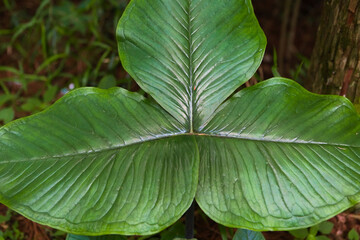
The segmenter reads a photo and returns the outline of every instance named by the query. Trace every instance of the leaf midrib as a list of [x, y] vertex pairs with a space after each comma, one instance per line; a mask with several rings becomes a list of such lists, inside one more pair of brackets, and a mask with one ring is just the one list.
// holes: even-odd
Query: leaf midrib
[[235, 139], [251, 141], [264, 142], [282, 143], [291, 144], [297, 144], [316, 145], [325, 145], [337, 147], [348, 147], [359, 148], [360, 146], [356, 146], [352, 145], [337, 143], [320, 142], [312, 141], [297, 140], [281, 139], [270, 139], [260, 138], [250, 137], [246, 137], [239, 135], [240, 137], [217, 134], [199, 133], [196, 134], [192, 134], [195, 135], [204, 136], [208, 137], [212, 137], [230, 139]]
[[3, 164], [33, 161], [47, 160], [54, 159], [60, 159], [66, 157], [72, 157], [84, 155], [88, 155], [99, 154], [105, 152], [118, 150], [135, 145], [154, 141], [161, 140], [168, 138], [182, 136], [195, 136], [210, 137], [228, 139], [233, 139], [249, 141], [264, 142], [269, 142], [281, 144], [293, 144], [316, 145], [325, 145], [335, 147], [359, 148], [360, 146], [356, 146], [338, 143], [315, 142], [305, 141], [300, 140], [296, 141], [285, 139], [279, 140], [281, 139], [265, 139], [261, 138], [238, 136], [240, 137], [231, 136], [227, 136], [218, 134], [198, 133], [178, 133], [171, 135], [165, 135], [155, 138], [150, 139], [143, 141], [136, 141], [126, 145], [120, 145], [112, 147], [97, 150], [89, 152], [81, 152], [74, 154], [70, 154], [58, 156], [50, 156], [34, 158], [22, 160], [10, 161], [4, 161], [0, 162], [0, 165]]
[[188, 18], [187, 19], [187, 33], [188, 37], [189, 61], [189, 73], [188, 71], [189, 77], [189, 90], [190, 96], [189, 113], [189, 120], [190, 130], [189, 128], [190, 133], [193, 133], [194, 131], [193, 123], [194, 119], [194, 93], [193, 64], [193, 51], [192, 32], [191, 34], [192, 27], [191, 0], [187, 0], [188, 2], [188, 8], [186, 9]]

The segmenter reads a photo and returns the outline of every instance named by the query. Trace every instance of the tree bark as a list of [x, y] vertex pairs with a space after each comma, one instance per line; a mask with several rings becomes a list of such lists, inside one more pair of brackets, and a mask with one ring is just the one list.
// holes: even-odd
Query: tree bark
[[318, 30], [317, 37], [311, 60], [308, 77], [308, 82], [304, 84], [310, 91], [325, 94], [334, 94], [348, 97], [352, 101], [358, 103], [360, 98], [360, 6], [360, 0], [325, 0], [320, 25]]

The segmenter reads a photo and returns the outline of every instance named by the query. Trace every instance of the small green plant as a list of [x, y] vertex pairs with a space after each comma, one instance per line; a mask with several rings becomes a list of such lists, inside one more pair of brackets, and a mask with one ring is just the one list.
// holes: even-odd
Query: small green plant
[[[127, 2], [126, 0], [93, 1], [84, 0], [76, 1], [65, 0], [57, 1], [45, 0], [39, 2], [38, 8], [26, 6], [26, 2], [10, 1], [0, 7], [1, 12], [9, 16], [8, 21], [0, 26], [0, 55], [6, 56], [6, 63], [0, 63], [1, 80], [0, 85], [0, 124], [7, 123], [15, 118], [15, 111], [17, 116], [24, 116], [41, 111], [51, 105], [53, 101], [72, 88], [84, 86], [93, 86], [104, 87], [115, 86], [111, 79], [117, 77], [115, 84], [126, 87], [131, 84], [130, 78], [117, 75], [121, 66], [117, 55], [114, 30]], [[114, 18], [109, 21], [109, 14]], [[32, 10], [36, 12], [32, 16]]]
[[325, 221], [321, 223], [313, 226], [308, 229], [300, 229], [289, 231], [295, 238], [295, 240], [330, 240], [329, 238], [324, 235], [330, 234], [333, 228], [334, 224], [330, 222], [326, 221]]
[[259, 232], [256, 232], [244, 229], [239, 229], [234, 236], [233, 240], [265, 240], [264, 236]]
[[354, 228], [350, 230], [348, 234], [348, 239], [351, 240], [359, 240], [359, 234]]
[[[19, 223], [18, 221], [14, 221], [10, 226], [7, 224], [6, 223], [7, 226], [5, 230], [3, 232], [0, 228], [0, 240], [3, 240], [8, 239], [13, 240], [24, 239], [24, 234], [19, 229]], [[5, 216], [0, 215], [0, 224], [4, 224], [10, 220], [12, 216], [12, 211], [9, 209], [8, 209]]]
[[[244, 228], [258, 231], [299, 229], [319, 223], [352, 206], [360, 201], [360, 118], [349, 101], [339, 96], [323, 96], [310, 93], [293, 81], [282, 78], [274, 78], [234, 93], [244, 83], [254, 74], [263, 57], [266, 40], [253, 12], [251, 2], [247, 0], [152, 0], [131, 0], [117, 27], [117, 36], [120, 58], [124, 67], [151, 99], [120, 88], [101, 89], [95, 88], [81, 88], [70, 92], [45, 111], [10, 123], [0, 129], [0, 202], [33, 220], [73, 234], [91, 236], [115, 234], [124, 235], [151, 235], [171, 226], [183, 215], [195, 200], [206, 215], [220, 224], [234, 228]], [[262, 234], [241, 229], [239, 235], [261, 240]], [[123, 239], [119, 236], [89, 237], [69, 235], [72, 239]]]

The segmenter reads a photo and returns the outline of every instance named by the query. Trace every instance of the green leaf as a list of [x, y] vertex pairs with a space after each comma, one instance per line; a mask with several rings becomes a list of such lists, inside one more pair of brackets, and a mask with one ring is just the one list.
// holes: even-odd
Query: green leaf
[[7, 208], [6, 214], [5, 216], [1, 215], [0, 216], [0, 224], [6, 222], [10, 220], [12, 216], [12, 210], [8, 209]]
[[4, 104], [9, 101], [13, 101], [11, 100], [15, 99], [15, 96], [10, 94], [3, 94], [5, 95], [0, 95], [0, 106]]
[[319, 231], [323, 234], [330, 234], [334, 226], [334, 224], [333, 223], [328, 221], [323, 221], [325, 222], [320, 223], [319, 227]]
[[103, 77], [100, 81], [98, 85], [99, 88], [106, 89], [111, 88], [116, 86], [116, 78], [112, 75], [107, 75]]
[[122, 234], [121, 235], [150, 234], [160, 231], [178, 220], [191, 204], [194, 198], [198, 179], [198, 152], [194, 136], [183, 135], [184, 129], [163, 110], [157, 106], [145, 100], [142, 96], [119, 89], [102, 90], [91, 88], [83, 88], [69, 93], [44, 112], [12, 122], [0, 129], [0, 183], [0, 201], [28, 218], [40, 223], [75, 234], [90, 235]]
[[[110, 234], [133, 235], [151, 235], [169, 226], [179, 219], [195, 198], [206, 214], [219, 223], [231, 227], [259, 230], [283, 230], [302, 228], [314, 225], [338, 213], [360, 201], [360, 118], [346, 98], [310, 94], [294, 82], [277, 78], [241, 91], [224, 102], [238, 87], [252, 76], [261, 61], [266, 41], [254, 15], [250, 0], [151, 0], [132, 0], [119, 23], [117, 34], [120, 56], [123, 65], [145, 91], [149, 93], [161, 106], [156, 105], [140, 96], [117, 88], [106, 90], [87, 88], [72, 91], [46, 111], [11, 123], [0, 129], [0, 201], [32, 220], [75, 234], [96, 236]], [[104, 60], [110, 53], [109, 48], [102, 55], [95, 70], [88, 68], [83, 79], [74, 81], [77, 86], [96, 76]], [[48, 81], [47, 77], [25, 74], [20, 63], [18, 76], [25, 88], [29, 79], [40, 79]], [[75, 11], [74, 4], [66, 3], [62, 10]], [[83, 26], [87, 21], [83, 19], [75, 27]], [[65, 25], [75, 25], [70, 17]]]
[[341, 212], [360, 201], [360, 136], [360, 117], [347, 99], [336, 96], [322, 96], [309, 93], [293, 81], [276, 78], [261, 83], [241, 91], [220, 107], [212, 118], [200, 128], [202, 133], [197, 138], [201, 160], [198, 191], [196, 199], [203, 211], [214, 220], [229, 227], [248, 228], [258, 230], [275, 230], [303, 228], [316, 224]]
[[218, 224], [219, 232], [221, 236], [221, 239], [224, 240], [228, 240], [227, 228], [224, 226], [220, 224]]
[[235, 234], [233, 240], [265, 240], [265, 239], [261, 232], [257, 232], [245, 229], [238, 229]]
[[354, 104], [355, 107], [358, 113], [360, 114], [360, 104]]
[[21, 105], [21, 109], [24, 111], [30, 112], [34, 112], [38, 111], [41, 107], [42, 103], [40, 100], [41, 99], [35, 98], [31, 98], [27, 99], [25, 103]]
[[62, 230], [58, 230], [56, 231], [51, 233], [51, 237], [56, 237], [61, 236], [61, 237], [67, 234], [65, 233], [67, 232], [60, 231]]
[[310, 226], [309, 233], [311, 235], [316, 236], [319, 230], [319, 224], [317, 224], [315, 225], [311, 227]]
[[308, 235], [309, 236], [305, 239], [308, 240], [316, 240], [316, 237], [313, 235], [312, 234]]
[[20, 73], [22, 72], [17, 69], [13, 67], [5, 66], [0, 66], [0, 71], [4, 71], [13, 73], [18, 75], [22, 74]]
[[0, 215], [0, 223], [3, 223], [10, 220], [11, 218], [11, 216], [7, 217], [9, 216], [6, 216]]
[[36, 74], [38, 74], [43, 70], [48, 67], [50, 67], [50, 66], [53, 62], [58, 60], [61, 59], [68, 57], [68, 54], [64, 53], [60, 54], [57, 54], [53, 56], [50, 57], [43, 62], [36, 70]]
[[298, 229], [289, 231], [290, 234], [299, 239], [305, 239], [309, 234], [309, 233], [308, 229], [304, 228], [306, 229]]
[[359, 235], [357, 231], [353, 228], [353, 229], [350, 230], [348, 234], [348, 239], [351, 240], [359, 240]]
[[14, 42], [19, 36], [23, 34], [24, 31], [35, 26], [38, 22], [38, 21], [35, 17], [30, 20], [30, 21], [20, 25], [19, 26], [16, 30], [12, 36], [12, 38], [11, 40], [13, 44]]
[[5, 124], [13, 120], [15, 115], [14, 111], [12, 107], [8, 107], [10, 108], [5, 108], [0, 110], [0, 120], [4, 121]]
[[331, 240], [331, 239], [325, 236], [316, 236], [315, 239], [318, 240]]
[[120, 21], [117, 30], [117, 36], [120, 58], [124, 67], [143, 89], [151, 95], [162, 107], [176, 118], [189, 132], [195, 132], [223, 101], [233, 93], [235, 89], [245, 82], [254, 74], [261, 62], [265, 50], [266, 40], [253, 12], [250, 0], [228, 0], [224, 1], [214, 0], [153, 0], [150, 5], [148, 0], [133, 0], [129, 4]]
[[95, 236], [86, 236], [78, 235], [68, 234], [66, 240], [126, 240], [127, 238], [123, 236], [117, 235], [113, 235]]
[[167, 229], [161, 232], [160, 235], [162, 240], [173, 239], [177, 237], [181, 237], [184, 236], [185, 231], [185, 227], [183, 223], [179, 221]]
[[273, 66], [271, 68], [272, 72], [274, 77], [281, 77], [281, 75], [278, 70], [278, 65], [277, 52], [275, 48], [273, 50]]
[[55, 86], [50, 85], [45, 92], [43, 98], [44, 102], [47, 103], [51, 102], [55, 97], [58, 91], [58, 87], [56, 86]]

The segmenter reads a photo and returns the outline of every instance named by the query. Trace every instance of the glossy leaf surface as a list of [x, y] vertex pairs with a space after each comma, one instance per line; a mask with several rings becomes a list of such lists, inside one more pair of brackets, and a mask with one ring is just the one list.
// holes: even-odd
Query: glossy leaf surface
[[132, 94], [120, 89], [102, 90], [89, 88], [74, 91], [68, 94], [46, 111], [36, 115], [16, 121], [0, 129], [0, 177], [1, 181], [0, 201], [32, 220], [70, 232], [88, 235], [117, 233], [122, 234], [141, 234], [157, 232], [175, 222], [189, 207], [195, 195], [198, 171], [198, 156], [195, 140], [190, 136], [182, 136], [183, 130], [166, 112], [144, 100], [140, 95]]
[[119, 89], [99, 90], [90, 88], [73, 91], [42, 113], [13, 122], [0, 129], [0, 201], [31, 219], [75, 234], [90, 235], [123, 234], [147, 235], [160, 231], [178, 220], [190, 205], [194, 197], [206, 214], [219, 223], [232, 227], [262, 230], [295, 229], [315, 224], [359, 202], [360, 170], [360, 120], [353, 107], [344, 98], [311, 94], [295, 83], [284, 79], [274, 79], [241, 91], [224, 102], [239, 86], [251, 77], [260, 63], [265, 47], [265, 38], [255, 18], [250, 1], [244, 0], [151, 0], [132, 0], [120, 21], [117, 32], [120, 55], [123, 65], [136, 80], [160, 105], [153, 104], [138, 95]]
[[113, 235], [95, 236], [86, 236], [78, 235], [68, 234], [66, 240], [127, 240], [127, 238], [123, 236], [117, 235]]
[[244, 229], [238, 229], [235, 234], [233, 240], [265, 240], [265, 239], [261, 232], [255, 232], [250, 230]]
[[333, 96], [322, 96], [309, 93], [293, 81], [282, 79], [272, 79], [242, 91], [235, 95], [219, 109], [211, 120], [202, 126], [201, 131], [207, 136], [198, 136], [197, 141], [199, 146], [201, 159], [197, 201], [206, 214], [218, 222], [231, 227], [265, 230], [273, 230], [297, 228], [309, 226], [328, 218], [360, 201], [360, 137], [360, 119], [352, 105], [344, 98]]
[[250, 78], [260, 65], [264, 52], [266, 41], [265, 37], [256, 20], [250, 1], [242, 0], [152, 0], [150, 5], [147, 0], [132, 0], [119, 23], [117, 34], [120, 56], [123, 66], [144, 90], [148, 92], [162, 106], [185, 126], [190, 132], [195, 131], [234, 90]]

